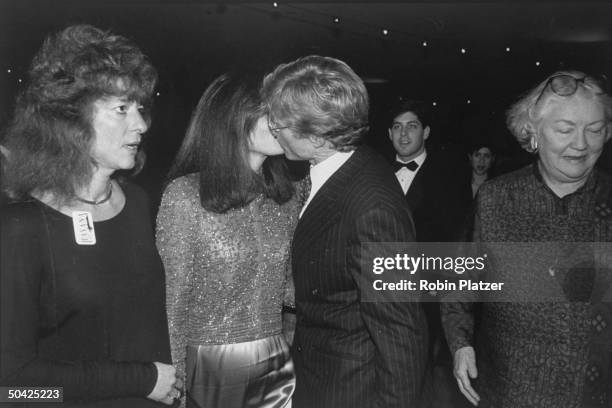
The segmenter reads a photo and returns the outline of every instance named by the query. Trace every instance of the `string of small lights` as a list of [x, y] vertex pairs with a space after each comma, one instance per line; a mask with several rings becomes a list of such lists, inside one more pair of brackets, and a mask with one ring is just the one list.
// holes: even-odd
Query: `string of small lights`
[[[420, 46], [424, 51], [431, 52], [434, 48], [456, 49], [457, 55], [470, 59], [472, 64], [487, 63], [493, 60], [499, 60], [512, 54], [512, 47], [508, 44], [499, 44], [499, 52], [478, 54], [465, 45], [461, 45], [443, 36], [430, 35], [426, 38], [420, 37], [414, 33], [397, 27], [376, 25], [364, 19], [360, 19], [353, 16], [347, 16], [336, 13], [332, 14], [319, 9], [311, 8], [288, 2], [273, 2], [268, 5], [256, 4], [240, 4], [235, 6], [256, 12], [269, 14], [276, 20], [284, 19], [321, 28], [328, 28], [338, 33], [376, 40], [388, 41], [399, 46]], [[545, 66], [540, 58], [533, 62], [535, 69], [541, 69]], [[445, 24], [441, 22], [434, 21], [428, 22], [439, 28]], [[468, 105], [472, 105], [474, 100], [468, 97], [463, 100]], [[431, 101], [433, 107], [439, 106], [439, 101]]]
[[[474, 64], [488, 63], [494, 60], [500, 61], [506, 56], [511, 56], [518, 51], [525, 51], [516, 49], [508, 44], [501, 43], [497, 52], [482, 52], [474, 44], [472, 49], [468, 44], [460, 44], [445, 36], [435, 34], [436, 30], [441, 30], [444, 26], [444, 22], [435, 20], [424, 22], [432, 25], [435, 30], [424, 38], [412, 31], [389, 25], [383, 26], [368, 21], [366, 16], [359, 17], [344, 15], [336, 9], [333, 13], [324, 11], [320, 8], [310, 7], [290, 2], [280, 2], [276, 1], [268, 3], [231, 3], [224, 5], [223, 10], [233, 7], [246, 9], [254, 12], [268, 14], [276, 20], [284, 19], [321, 28], [327, 28], [339, 35], [348, 35], [360, 38], [381, 41], [401, 47], [405, 46], [421, 48], [424, 56], [431, 52], [449, 52]], [[7, 75], [10, 81], [20, 85], [24, 84], [23, 73], [18, 73], [13, 66], [4, 68]], [[535, 61], [525, 61], [526, 64], [531, 64], [536, 69], [540, 70], [554, 63], [538, 57]], [[475, 99], [465, 96], [464, 104], [470, 105], [475, 103]], [[439, 106], [440, 101], [433, 101], [432, 106]], [[159, 90], [155, 95], [161, 97]]]

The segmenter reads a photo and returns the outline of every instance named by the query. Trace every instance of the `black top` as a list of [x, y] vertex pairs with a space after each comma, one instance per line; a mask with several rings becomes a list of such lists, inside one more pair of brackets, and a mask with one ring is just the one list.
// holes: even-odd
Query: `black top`
[[89, 246], [76, 244], [72, 219], [37, 200], [10, 204], [0, 214], [1, 337], [0, 384], [18, 386], [63, 386], [65, 406], [71, 402], [80, 407], [92, 405], [110, 407], [135, 407], [162, 406], [144, 398], [152, 391], [156, 380], [156, 371], [152, 361], [170, 362], [169, 344], [165, 306], [165, 286], [163, 268], [155, 246], [146, 197], [143, 191], [133, 185], [122, 184], [127, 201], [121, 212], [111, 219], [94, 223], [97, 244]]

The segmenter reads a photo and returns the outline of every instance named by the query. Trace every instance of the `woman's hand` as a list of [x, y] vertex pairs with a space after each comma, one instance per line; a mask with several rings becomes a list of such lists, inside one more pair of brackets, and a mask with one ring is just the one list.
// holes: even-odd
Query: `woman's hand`
[[459, 388], [462, 393], [474, 406], [478, 405], [480, 398], [476, 391], [472, 388], [470, 378], [474, 379], [477, 378], [478, 374], [476, 366], [475, 350], [471, 346], [467, 346], [458, 349], [455, 353], [454, 358], [454, 375], [457, 380]]
[[147, 398], [163, 403], [167, 405], [172, 405], [175, 399], [180, 399], [182, 395], [183, 382], [176, 377], [176, 369], [171, 365], [165, 364], [158, 362], [153, 362], [157, 370], [157, 380], [153, 389]]

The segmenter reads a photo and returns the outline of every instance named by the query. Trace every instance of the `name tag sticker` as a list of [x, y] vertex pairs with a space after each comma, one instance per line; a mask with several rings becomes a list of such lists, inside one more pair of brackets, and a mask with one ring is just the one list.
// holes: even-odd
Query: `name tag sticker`
[[75, 238], [76, 243], [80, 245], [96, 245], [96, 240], [93, 219], [91, 213], [87, 211], [73, 211], [72, 216]]

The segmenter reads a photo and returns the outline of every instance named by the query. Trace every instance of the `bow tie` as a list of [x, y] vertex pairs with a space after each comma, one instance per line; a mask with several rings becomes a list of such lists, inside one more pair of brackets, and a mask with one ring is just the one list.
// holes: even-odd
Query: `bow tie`
[[413, 160], [407, 163], [404, 163], [396, 160], [393, 165], [393, 169], [395, 173], [400, 170], [403, 166], [412, 172], [414, 172], [420, 166]]

